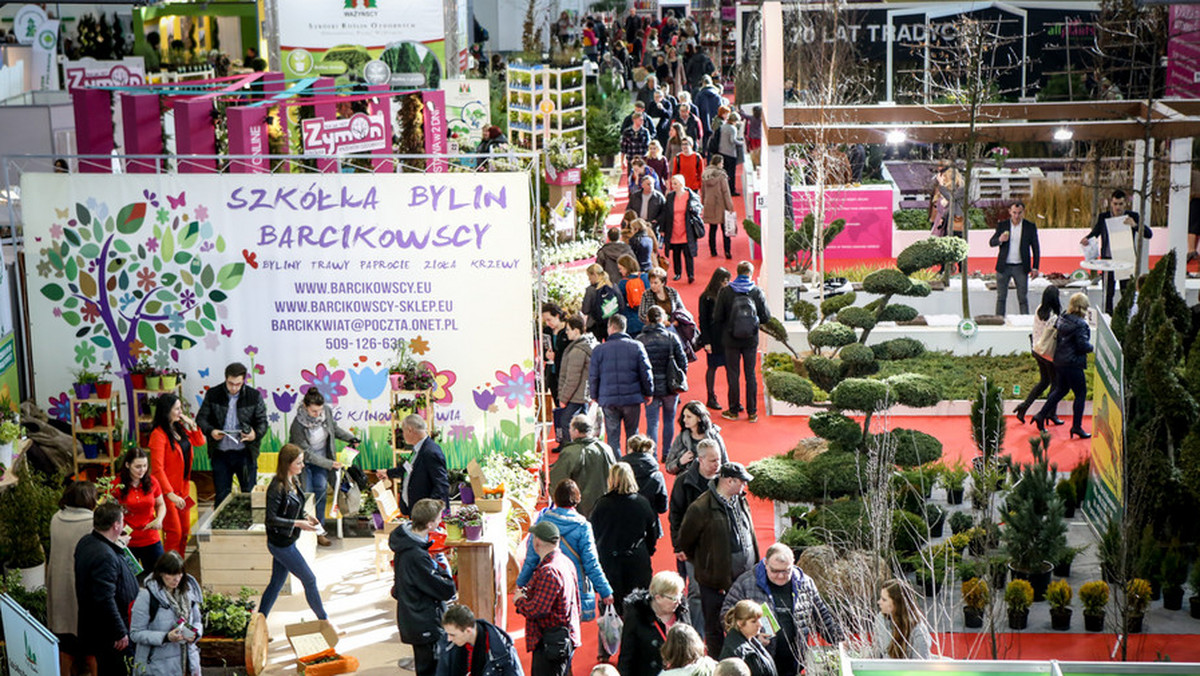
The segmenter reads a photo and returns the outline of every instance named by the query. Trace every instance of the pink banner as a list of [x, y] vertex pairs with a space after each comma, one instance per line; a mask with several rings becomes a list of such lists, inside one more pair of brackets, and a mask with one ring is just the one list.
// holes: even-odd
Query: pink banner
[[[163, 155], [163, 147], [160, 97], [156, 94], [137, 94], [121, 93], [122, 125], [124, 135], [125, 153], [132, 155]], [[157, 173], [157, 160], [149, 159], [131, 159], [126, 162], [126, 172], [131, 173]]]
[[226, 109], [230, 155], [247, 155], [253, 157], [243, 160], [231, 160], [230, 169], [232, 173], [267, 173], [270, 167], [266, 155], [269, 149], [268, 129], [266, 121], [268, 109], [264, 107], [231, 107]]
[[[843, 259], [890, 257], [893, 219], [893, 192], [890, 186], [830, 189], [825, 192], [825, 222], [829, 223], [839, 218], [846, 219], [846, 227], [825, 251], [826, 258]], [[800, 225], [806, 215], [810, 213], [816, 196], [816, 190], [792, 190], [796, 226]]]
[[[178, 173], [216, 173], [216, 160], [212, 156], [216, 154], [215, 126], [213, 117], [214, 107], [211, 99], [178, 99], [173, 102], [175, 118], [176, 153], [179, 158]], [[211, 156], [192, 159], [186, 156]]]
[[[427, 90], [422, 92], [424, 110], [424, 128], [425, 150], [426, 154], [439, 155], [444, 156], [448, 151], [444, 90]], [[427, 164], [426, 171], [430, 173], [445, 173], [447, 169], [446, 159], [433, 159]]]
[[[114, 134], [112, 120], [111, 92], [99, 89], [81, 89], [72, 93], [72, 100], [75, 122], [77, 152], [81, 155], [111, 155], [114, 148]], [[79, 173], [112, 173], [111, 161], [107, 160], [79, 160]]]
[[1167, 48], [1167, 68], [1166, 97], [1191, 98], [1200, 97], [1200, 50], [1200, 5], [1172, 5], [1169, 9], [1169, 36]]
[[374, 155], [381, 156], [371, 160], [373, 168], [376, 173], [389, 173], [394, 172], [394, 161], [385, 157], [392, 153], [391, 99], [386, 85], [371, 85], [367, 89], [378, 96], [371, 102], [369, 109], [370, 113], [382, 115], [384, 122], [384, 136], [388, 142], [386, 148], [374, 151]]

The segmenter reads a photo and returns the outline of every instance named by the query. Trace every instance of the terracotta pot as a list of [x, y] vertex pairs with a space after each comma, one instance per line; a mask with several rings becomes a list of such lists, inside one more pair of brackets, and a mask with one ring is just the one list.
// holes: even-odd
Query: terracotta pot
[[142, 374], [131, 374], [130, 378], [133, 389], [146, 389], [146, 378], [145, 374]]
[[95, 384], [96, 397], [102, 399], [109, 399], [112, 395], [113, 383], [110, 381], [100, 381]]
[[96, 419], [91, 417], [83, 417], [81, 416], [79, 420], [81, 430], [82, 429], [93, 429], [96, 425]]

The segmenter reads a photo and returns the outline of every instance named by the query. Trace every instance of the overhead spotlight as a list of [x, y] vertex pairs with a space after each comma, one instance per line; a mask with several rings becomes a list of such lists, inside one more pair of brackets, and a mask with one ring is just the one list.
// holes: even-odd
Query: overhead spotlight
[[893, 145], [899, 145], [905, 143], [907, 139], [907, 135], [903, 130], [895, 129], [888, 132], [886, 136], [886, 143]]
[[1055, 141], [1064, 142], [1072, 140], [1073, 136], [1073, 130], [1065, 128], [1061, 128], [1054, 131], [1053, 137]]

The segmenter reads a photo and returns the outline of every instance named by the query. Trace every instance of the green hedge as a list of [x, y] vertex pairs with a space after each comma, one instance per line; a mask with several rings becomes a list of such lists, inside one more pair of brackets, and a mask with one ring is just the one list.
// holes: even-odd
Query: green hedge
[[811, 495], [805, 501], [831, 500], [847, 496], [855, 496], [861, 493], [860, 473], [866, 469], [860, 465], [865, 462], [865, 458], [856, 453], [845, 451], [836, 451], [830, 450], [818, 456], [807, 464], [808, 485]]
[[810, 416], [809, 427], [815, 435], [843, 448], [854, 448], [859, 444], [862, 438], [862, 431], [860, 425], [850, 418], [841, 413], [832, 411], [819, 411]]
[[857, 335], [852, 327], [833, 321], [824, 323], [812, 329], [808, 335], [808, 341], [814, 349], [827, 347], [838, 348], [857, 341]]
[[912, 243], [897, 256], [896, 261], [897, 268], [905, 274], [909, 274], [938, 265], [961, 261], [966, 257], [968, 249], [967, 241], [957, 237], [932, 237]]
[[868, 293], [879, 294], [905, 294], [912, 285], [912, 280], [904, 273], [899, 270], [891, 268], [885, 268], [869, 274], [863, 281], [863, 290]]
[[794, 373], [786, 371], [774, 371], [764, 374], [764, 385], [772, 397], [781, 401], [799, 406], [807, 406], [813, 402], [813, 386], [810, 381]]
[[[824, 357], [820, 355], [809, 355], [804, 362], [804, 367], [813, 383], [824, 390], [828, 391], [833, 389], [841, 379], [843, 363], [841, 359]], [[847, 348], [853, 346], [848, 344]]]
[[915, 467], [934, 462], [941, 458], [943, 453], [943, 445], [936, 437], [920, 431], [902, 428], [896, 428], [890, 431], [895, 445], [895, 452], [894, 463], [902, 467]]
[[892, 321], [899, 322], [910, 321], [916, 318], [919, 313], [915, 308], [907, 305], [897, 303], [893, 303], [884, 308], [877, 321]]
[[887, 384], [880, 380], [861, 378], [847, 378], [840, 383], [830, 392], [831, 404], [836, 409], [867, 413], [879, 410], [889, 402], [889, 389]]
[[786, 502], [803, 502], [811, 493], [811, 485], [803, 463], [794, 460], [786, 455], [768, 457], [750, 464], [747, 469], [753, 477], [747, 488], [751, 494], [764, 499]]
[[863, 329], [870, 329], [874, 327], [876, 323], [874, 312], [863, 307], [854, 306], [844, 308], [837, 313], [837, 321], [852, 328]]
[[836, 314], [842, 309], [852, 305], [856, 301], [857, 297], [855, 292], [850, 292], [826, 298], [821, 304], [821, 314], [824, 316], [830, 316]]
[[871, 345], [873, 352], [878, 360], [901, 360], [908, 359], [922, 355], [926, 351], [922, 342], [912, 338], [902, 337]]
[[915, 408], [924, 408], [934, 406], [942, 400], [941, 389], [936, 380], [927, 376], [914, 373], [904, 373], [889, 377], [886, 381], [891, 388], [894, 403]]

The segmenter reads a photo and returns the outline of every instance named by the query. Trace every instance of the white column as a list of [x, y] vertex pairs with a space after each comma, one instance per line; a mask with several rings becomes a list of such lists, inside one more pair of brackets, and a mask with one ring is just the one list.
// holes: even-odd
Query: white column
[[1192, 138], [1170, 140], [1170, 188], [1168, 206], [1168, 236], [1169, 248], [1175, 251], [1177, 262], [1174, 281], [1179, 293], [1190, 305], [1191, 301], [1186, 296], [1185, 284], [1187, 261], [1187, 230], [1190, 210], [1192, 143]]
[[[782, 321], [784, 308], [784, 200], [789, 198], [784, 191], [785, 148], [784, 144], [771, 144], [768, 133], [764, 133], [762, 159], [765, 207], [762, 213], [762, 257], [760, 285], [764, 289], [770, 312]], [[762, 3], [761, 97], [766, 128], [778, 128], [784, 124], [784, 62], [782, 4], [776, 0]]]

